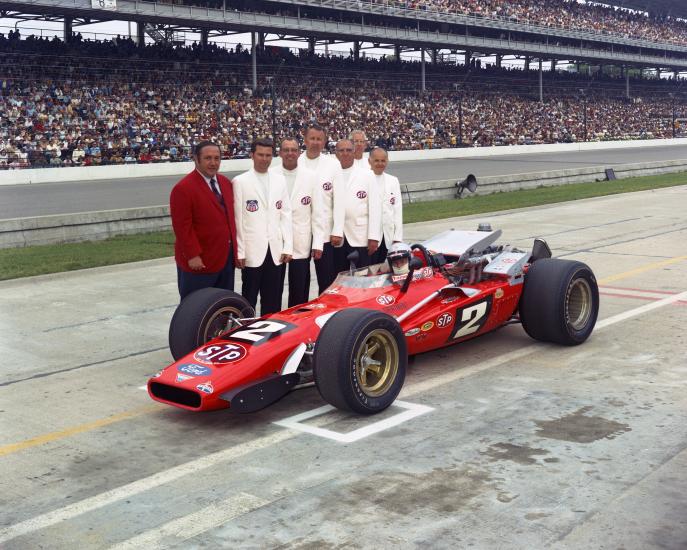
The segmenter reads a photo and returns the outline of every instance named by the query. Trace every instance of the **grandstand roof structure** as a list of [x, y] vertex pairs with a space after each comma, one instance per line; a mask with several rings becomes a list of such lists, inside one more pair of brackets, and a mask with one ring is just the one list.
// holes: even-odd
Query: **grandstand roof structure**
[[[140, 39], [153, 28], [200, 32], [205, 38], [250, 32], [260, 35], [273, 34], [290, 40], [368, 43], [380, 48], [462, 52], [468, 55], [514, 55], [533, 60], [561, 60], [632, 67], [650, 68], [678, 73], [687, 70], [687, 46], [668, 42], [659, 42], [606, 33], [562, 27], [540, 26], [517, 20], [404, 9], [380, 3], [376, 4], [351, 0], [261, 0], [247, 4], [256, 11], [226, 10], [141, 0], [24, 0], [0, 1], [0, 16], [30, 19], [43, 19], [65, 22], [65, 29], [100, 21], [117, 20], [138, 22]], [[612, 4], [655, 11], [658, 6], [673, 14], [687, 12], [679, 0], [613, 0]], [[301, 11], [306, 9], [318, 16], [302, 15]], [[102, 9], [109, 3], [115, 9]]]
[[664, 14], [687, 19], [687, 6], [683, 0], [608, 0], [604, 3], [621, 7], [644, 11], [652, 13]]

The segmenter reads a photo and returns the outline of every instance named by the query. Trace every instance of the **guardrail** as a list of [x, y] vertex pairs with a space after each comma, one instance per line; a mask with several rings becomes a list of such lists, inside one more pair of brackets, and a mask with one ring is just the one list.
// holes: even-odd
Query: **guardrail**
[[[0, 220], [0, 248], [13, 248], [44, 244], [52, 244], [102, 239], [122, 234], [142, 233], [171, 229], [168, 205], [150, 207], [70, 214]], [[483, 194], [573, 183], [599, 181], [601, 185], [613, 185], [606, 181], [606, 166], [487, 177], [482, 178], [477, 174], [478, 186], [475, 194]], [[455, 199], [457, 194], [456, 180], [439, 180], [405, 184], [401, 186], [404, 203], [443, 199]], [[647, 175], [687, 171], [687, 160], [665, 161], [614, 166], [613, 170], [618, 179]]]

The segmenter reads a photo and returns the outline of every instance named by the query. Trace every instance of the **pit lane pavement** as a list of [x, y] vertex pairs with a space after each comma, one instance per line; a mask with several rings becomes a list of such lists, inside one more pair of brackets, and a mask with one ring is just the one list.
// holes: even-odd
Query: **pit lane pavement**
[[[687, 454], [685, 353], [687, 226], [679, 204], [686, 204], [687, 186], [496, 214], [406, 226], [408, 241], [416, 241], [449, 227], [471, 228], [485, 218], [504, 231], [504, 241], [527, 248], [535, 235], [547, 238], [557, 256], [584, 260], [592, 266], [603, 287], [600, 328], [585, 345], [571, 349], [534, 343], [515, 325], [459, 346], [420, 356], [411, 368], [401, 399], [433, 410], [353, 443], [344, 444], [273, 424], [323, 405], [315, 389], [297, 391], [264, 412], [242, 418], [223, 412], [198, 415], [150, 403], [138, 387], [169, 360], [165, 331], [176, 301], [173, 264], [169, 259], [0, 283], [0, 341], [4, 355], [0, 373], [1, 461], [6, 475], [1, 483], [0, 542], [7, 549], [33, 546], [98, 548], [183, 547], [414, 547], [537, 548], [566, 547], [684, 548], [687, 538], [684, 514]], [[404, 410], [394, 406], [378, 417], [361, 418], [330, 411], [303, 422], [344, 434], [388, 420]]]

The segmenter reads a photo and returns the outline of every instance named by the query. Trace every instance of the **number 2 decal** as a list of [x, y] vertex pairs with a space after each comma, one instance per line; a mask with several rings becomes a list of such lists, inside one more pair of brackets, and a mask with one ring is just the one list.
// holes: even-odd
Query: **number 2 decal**
[[254, 345], [259, 345], [296, 327], [292, 324], [272, 321], [257, 321], [226, 335], [224, 339], [233, 340], [238, 340], [250, 343]]
[[490, 312], [492, 303], [492, 297], [490, 294], [486, 299], [466, 307], [457, 310], [456, 315], [455, 331], [450, 339], [459, 339], [473, 334], [477, 332], [482, 328], [486, 321]]

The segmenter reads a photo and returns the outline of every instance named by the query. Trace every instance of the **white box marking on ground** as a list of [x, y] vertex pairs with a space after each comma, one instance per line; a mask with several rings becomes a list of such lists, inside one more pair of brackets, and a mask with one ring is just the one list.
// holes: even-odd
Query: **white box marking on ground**
[[434, 410], [432, 407], [396, 400], [393, 405], [407, 410], [393, 416], [347, 433], [343, 433], [302, 423], [304, 421], [331, 411], [336, 410], [333, 406], [326, 405], [273, 423], [279, 426], [333, 440], [343, 443], [351, 443], [401, 424], [411, 419]]

